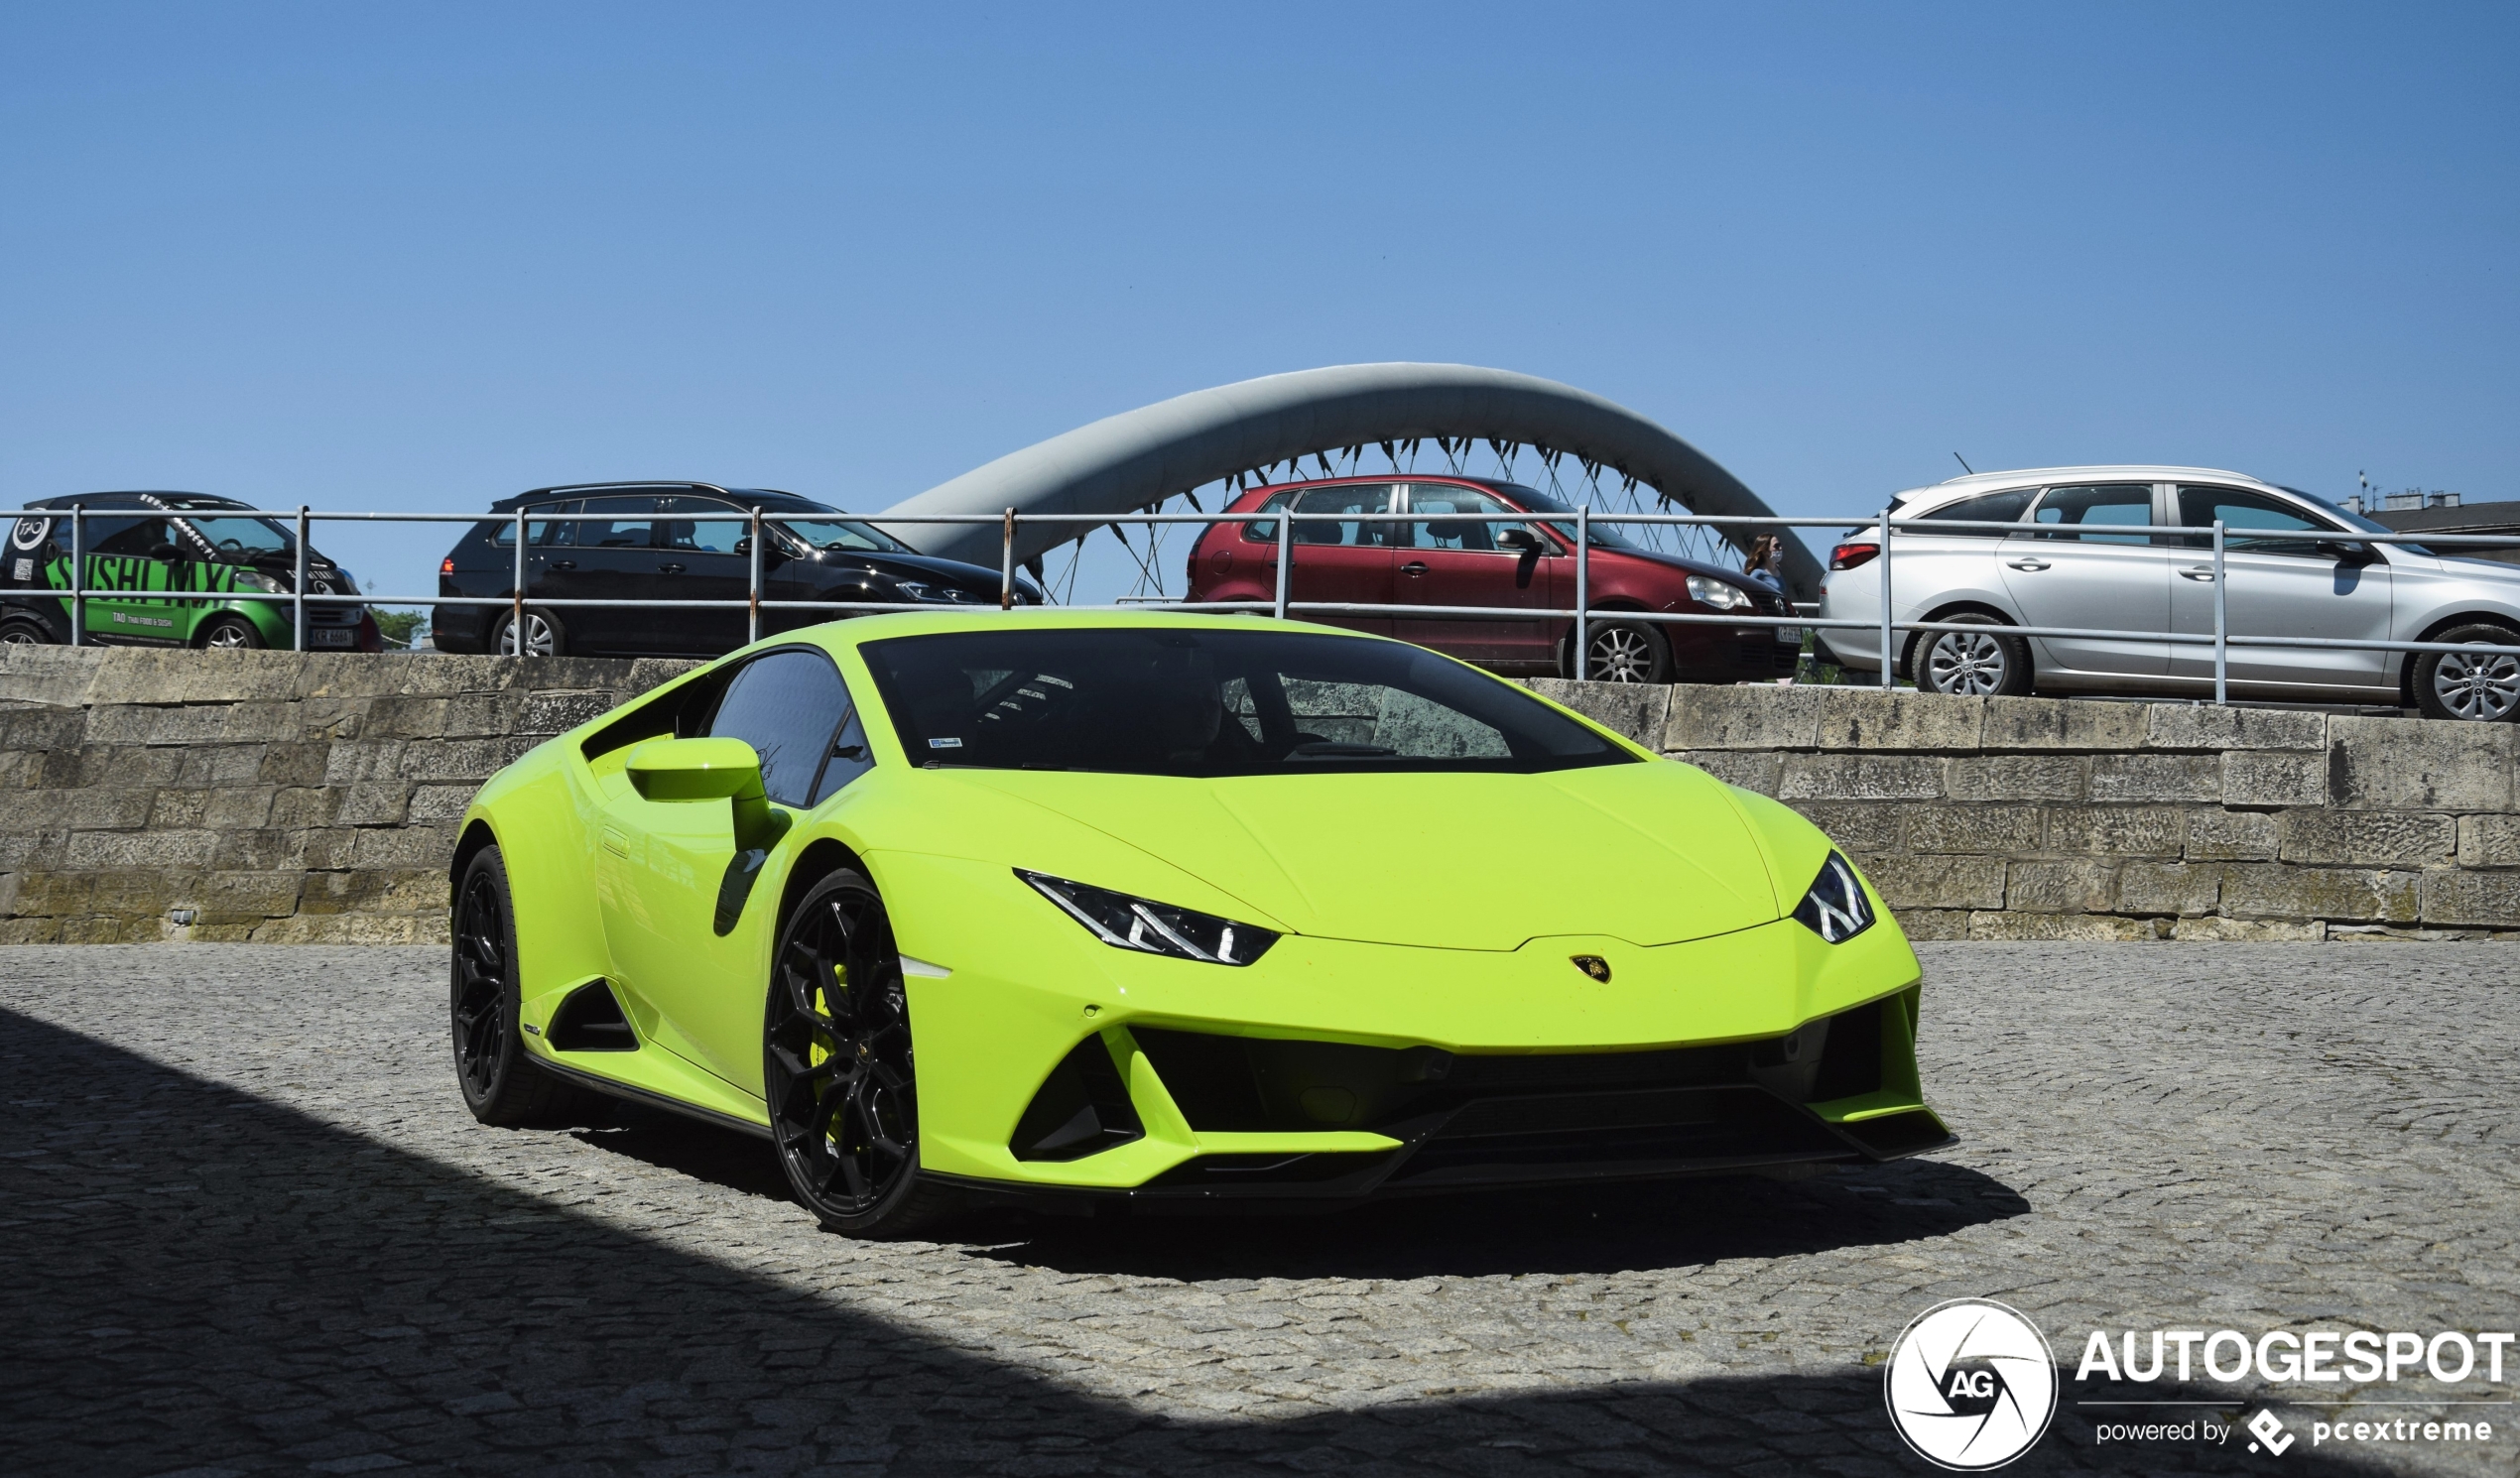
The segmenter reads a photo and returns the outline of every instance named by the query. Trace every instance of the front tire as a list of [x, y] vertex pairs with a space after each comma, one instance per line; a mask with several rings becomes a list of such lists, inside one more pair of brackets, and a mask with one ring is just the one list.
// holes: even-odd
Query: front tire
[[917, 1087], [906, 985], [885, 907], [869, 879], [843, 869], [826, 876], [805, 896], [783, 927], [773, 961], [765, 1028], [765, 1086], [778, 1158], [798, 1198], [829, 1229], [857, 1237], [884, 1238], [915, 1235], [951, 1211], [952, 1193], [922, 1175], [919, 1163]]
[[[2419, 653], [2412, 679], [2419, 709], [2426, 717], [2470, 722], [2511, 722], [2520, 717], [2520, 657], [2494, 654]], [[2431, 639], [2445, 643], [2468, 643], [2493, 646], [2520, 646], [2520, 634], [2493, 624], [2477, 623], [2449, 630]]]
[[499, 847], [486, 846], [471, 859], [456, 890], [449, 984], [452, 1048], [458, 1083], [468, 1110], [482, 1123], [503, 1127], [551, 1126], [600, 1123], [610, 1116], [610, 1100], [567, 1084], [538, 1067], [527, 1053], [519, 1029], [519, 991], [511, 895]]
[[266, 645], [259, 631], [250, 620], [242, 616], [230, 614], [215, 618], [206, 626], [199, 639], [199, 645], [208, 650], [257, 650]]
[[[1674, 680], [1675, 663], [1671, 646], [1664, 633], [1653, 624], [1593, 618], [1587, 622], [1585, 676], [1586, 680], [1648, 684], [1669, 684]], [[1564, 644], [1571, 659], [1574, 638], [1571, 630]], [[1566, 677], [1575, 676], [1571, 660], [1565, 660]]]
[[[1919, 690], [1959, 695], [2023, 695], [2032, 690], [2032, 674], [2027, 645], [2022, 639], [1985, 632], [1921, 632], [1910, 646], [1908, 667]], [[2005, 624], [1995, 617], [1973, 612], [1960, 612], [1940, 619], [1950, 622], [1999, 628]]]

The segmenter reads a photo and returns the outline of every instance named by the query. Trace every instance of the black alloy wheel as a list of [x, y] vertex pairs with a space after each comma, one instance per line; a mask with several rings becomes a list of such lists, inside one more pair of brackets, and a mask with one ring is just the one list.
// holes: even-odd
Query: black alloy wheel
[[920, 1174], [915, 1064], [907, 988], [885, 906], [868, 879], [845, 869], [825, 878], [807, 894], [783, 928], [773, 960], [765, 1033], [765, 1088], [779, 1160], [798, 1197], [829, 1229], [863, 1237], [907, 1236], [950, 1211], [950, 1194]]
[[265, 644], [260, 633], [248, 618], [236, 615], [225, 615], [212, 621], [200, 639], [200, 646], [213, 650], [249, 650], [262, 648]]
[[500, 849], [486, 846], [471, 859], [456, 890], [449, 982], [452, 1051], [459, 1084], [467, 1109], [482, 1123], [505, 1127], [598, 1124], [610, 1116], [611, 1101], [540, 1071], [527, 1054], [519, 1030], [519, 1000], [511, 897]]
[[54, 640], [49, 629], [32, 616], [16, 615], [0, 621], [0, 647], [19, 646], [52, 645]]
[[[2026, 644], [2021, 639], [1987, 632], [1945, 632], [1921, 633], [1910, 649], [1909, 669], [1920, 689], [1953, 695], [2019, 695], [2031, 691], [2031, 673]], [[1962, 612], [1939, 619], [1952, 622], [1998, 628], [2005, 623], [1980, 613]]]
[[[526, 611], [524, 623], [526, 654], [539, 657], [554, 657], [565, 655], [567, 646], [566, 636], [557, 618], [546, 611], [530, 608]], [[519, 656], [515, 613], [511, 611], [498, 618], [489, 646], [492, 655]]]
[[1666, 635], [1652, 625], [1595, 619], [1588, 622], [1585, 677], [1589, 680], [1628, 683], [1667, 684], [1673, 680], [1674, 659]]
[[[2520, 719], [2520, 658], [2499, 653], [2419, 653], [2412, 680], [2419, 708], [2427, 717], [2472, 722], [2510, 722]], [[2478, 623], [2446, 631], [2431, 640], [2486, 646], [2520, 646], [2520, 633], [2492, 624]]]

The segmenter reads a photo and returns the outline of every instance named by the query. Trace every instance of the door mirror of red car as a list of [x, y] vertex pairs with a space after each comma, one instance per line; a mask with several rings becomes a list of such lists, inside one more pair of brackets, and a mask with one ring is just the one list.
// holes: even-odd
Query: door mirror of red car
[[1537, 554], [1544, 552], [1545, 546], [1537, 533], [1527, 528], [1514, 527], [1501, 530], [1495, 538], [1499, 549], [1519, 553]]

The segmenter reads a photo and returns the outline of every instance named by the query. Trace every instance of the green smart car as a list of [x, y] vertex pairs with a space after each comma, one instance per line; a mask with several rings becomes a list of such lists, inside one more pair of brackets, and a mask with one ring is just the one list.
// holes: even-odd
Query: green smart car
[[[239, 516], [254, 505], [198, 493], [142, 491], [81, 494], [34, 502], [14, 523], [0, 566], [0, 644], [68, 643], [72, 618], [71, 588], [72, 507], [79, 507], [85, 643], [211, 648], [289, 648], [296, 645], [293, 602], [283, 600], [172, 598], [176, 595], [283, 595], [293, 592], [298, 559], [294, 533], [272, 519]], [[383, 648], [378, 624], [363, 604], [311, 601], [306, 608], [309, 649], [375, 652]], [[308, 594], [356, 595], [349, 574], [316, 552], [308, 552]]]
[[1258, 618], [1046, 611], [888, 615], [817, 627], [741, 650], [532, 751], [490, 781], [467, 812], [453, 864], [452, 1046], [462, 1095], [489, 1124], [580, 1123], [605, 1094], [670, 1108], [770, 1139], [799, 1198], [832, 1229], [903, 1235], [974, 1201], [1329, 1206], [1374, 1196], [1880, 1161], [1949, 1144], [1916, 1072], [1919, 961], [1860, 874], [1797, 813], [1639, 747], [1506, 680], [1398, 641]]

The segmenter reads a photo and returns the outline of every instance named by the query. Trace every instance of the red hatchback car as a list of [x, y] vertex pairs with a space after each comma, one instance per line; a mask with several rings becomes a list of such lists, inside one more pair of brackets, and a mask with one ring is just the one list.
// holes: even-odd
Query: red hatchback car
[[[1254, 488], [1234, 499], [1229, 513], [1293, 509], [1291, 600], [1385, 605], [1447, 605], [1571, 610], [1575, 597], [1574, 510], [1527, 486], [1488, 478], [1410, 475], [1335, 479]], [[1621, 622], [1611, 613], [1589, 622], [1587, 676], [1599, 680], [1645, 682], [1772, 681], [1796, 669], [1802, 637], [1797, 628]], [[1785, 617], [1794, 614], [1783, 595], [1735, 570], [1639, 548], [1612, 528], [1592, 525], [1588, 575], [1591, 609]], [[1457, 618], [1320, 614], [1304, 618], [1409, 641], [1507, 675], [1573, 675], [1571, 617]], [[1277, 526], [1272, 522], [1209, 526], [1190, 554], [1190, 600], [1271, 600], [1275, 593]], [[1423, 514], [1423, 520], [1363, 522], [1362, 514]]]

